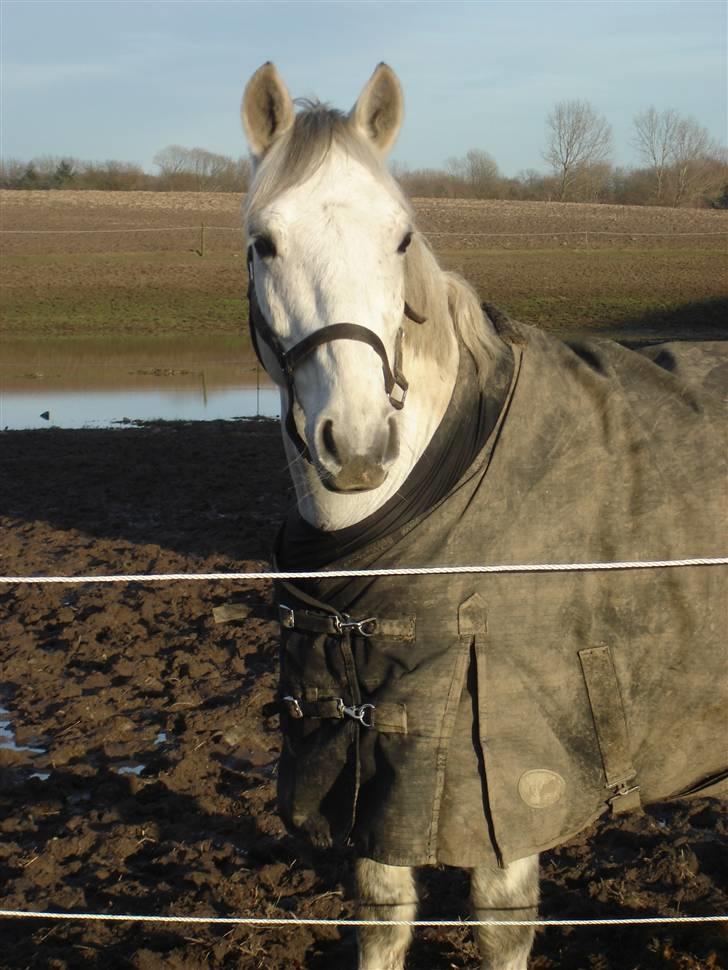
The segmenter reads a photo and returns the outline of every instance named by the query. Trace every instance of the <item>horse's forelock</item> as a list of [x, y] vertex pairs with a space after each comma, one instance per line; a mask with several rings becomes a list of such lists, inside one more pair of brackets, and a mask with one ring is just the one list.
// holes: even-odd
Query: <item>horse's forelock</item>
[[409, 205], [399, 187], [384, 165], [381, 158], [354, 127], [348, 116], [324, 103], [307, 99], [297, 99], [295, 103], [300, 109], [291, 128], [275, 142], [260, 163], [246, 200], [246, 211], [249, 219], [288, 189], [303, 183], [316, 172], [334, 146], [339, 147], [361, 164], [409, 211]]

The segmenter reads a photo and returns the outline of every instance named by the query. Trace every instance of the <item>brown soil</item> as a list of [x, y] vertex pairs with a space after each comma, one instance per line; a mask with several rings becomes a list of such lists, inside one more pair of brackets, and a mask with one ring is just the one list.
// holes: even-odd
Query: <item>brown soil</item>
[[[240, 230], [242, 196], [234, 193], [156, 192], [116, 192], [59, 190], [44, 191], [0, 190], [0, 210], [3, 230], [61, 230], [52, 235], [5, 235], [2, 239], [4, 253], [13, 254], [195, 250], [199, 245], [201, 224], [206, 224], [206, 249], [239, 253], [243, 236], [230, 230]], [[585, 239], [558, 234], [590, 232], [589, 248], [635, 246], [643, 248], [700, 248], [725, 250], [728, 214], [719, 210], [497, 200], [413, 199], [418, 225], [438, 249], [582, 247]], [[70, 230], [146, 230], [138, 233], [116, 232], [74, 235]], [[178, 227], [176, 232], [149, 231]]]
[[[246, 318], [246, 272], [240, 210], [241, 197], [234, 194], [70, 191], [27, 192], [0, 190], [0, 254], [3, 258], [3, 286], [0, 295], [0, 331], [7, 335], [38, 337], [101, 334], [134, 335], [239, 333]], [[523, 321], [561, 332], [591, 328], [616, 338], [633, 328], [644, 329], [646, 338], [666, 338], [679, 330], [698, 340], [725, 332], [727, 296], [725, 278], [728, 213], [714, 210], [533, 202], [420, 199], [413, 201], [419, 224], [446, 267], [463, 273], [481, 295]]]
[[[316, 853], [284, 831], [274, 809], [277, 725], [262, 718], [261, 707], [274, 694], [277, 630], [265, 618], [215, 626], [211, 608], [234, 597], [253, 607], [266, 602], [271, 590], [261, 583], [179, 583], [162, 585], [0, 586], [0, 683], [17, 748], [0, 748], [0, 868], [3, 908], [107, 913], [347, 917], [352, 911], [346, 854]], [[277, 427], [270, 422], [153, 426], [122, 431], [8, 432], [0, 435], [1, 574], [40, 574], [250, 570], [265, 562], [277, 522], [292, 499]], [[648, 814], [606, 820], [543, 859], [543, 914], [546, 918], [724, 914], [728, 911], [728, 827], [716, 801], [654, 806]], [[355, 965], [352, 933], [334, 928], [256, 928], [0, 919], [0, 968], [187, 970], [233, 967], [248, 970], [344, 970]], [[692, 970], [728, 967], [726, 924], [540, 931], [531, 965], [538, 970]], [[413, 970], [477, 967], [468, 931], [418, 931], [408, 966]], [[422, 917], [467, 917], [466, 886], [463, 874], [443, 868], [424, 873]]]

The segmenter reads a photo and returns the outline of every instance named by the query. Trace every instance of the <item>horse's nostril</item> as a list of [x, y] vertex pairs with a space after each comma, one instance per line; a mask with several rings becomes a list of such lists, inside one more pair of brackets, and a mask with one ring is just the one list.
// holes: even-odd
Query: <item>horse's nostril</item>
[[340, 455], [334, 438], [333, 429], [333, 421], [327, 419], [322, 426], [322, 442], [324, 447], [331, 457], [332, 457], [338, 462], [340, 462]]

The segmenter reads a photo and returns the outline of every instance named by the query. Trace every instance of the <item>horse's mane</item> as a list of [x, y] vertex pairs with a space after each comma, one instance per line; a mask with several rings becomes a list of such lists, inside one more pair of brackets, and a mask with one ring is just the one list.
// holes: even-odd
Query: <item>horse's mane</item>
[[[274, 142], [257, 169], [245, 205], [248, 224], [254, 223], [256, 214], [286, 190], [307, 180], [318, 170], [334, 144], [365, 167], [400, 204], [414, 222], [412, 207], [381, 158], [355, 129], [347, 115], [320, 102], [300, 99], [296, 103], [301, 109], [290, 129]], [[423, 326], [413, 325], [407, 329], [415, 353], [441, 360], [447, 344], [447, 328], [455, 327], [474, 358], [481, 383], [487, 381], [499, 341], [493, 326], [482, 310], [478, 296], [472, 287], [457, 274], [442, 269], [425, 238], [416, 231], [405, 255], [405, 298], [410, 306], [428, 321]]]

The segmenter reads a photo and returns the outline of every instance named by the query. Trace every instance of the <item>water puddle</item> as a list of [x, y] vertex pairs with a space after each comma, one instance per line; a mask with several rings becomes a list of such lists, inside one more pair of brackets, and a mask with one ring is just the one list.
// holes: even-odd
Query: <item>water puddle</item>
[[118, 767], [116, 770], [119, 775], [133, 775], [138, 777], [145, 768], [145, 764], [140, 764], [138, 765], [126, 765]]
[[121, 338], [117, 336], [36, 340], [16, 338], [4, 339], [0, 371], [0, 431], [43, 428], [124, 427], [138, 421], [207, 420], [279, 416], [279, 393], [259, 367], [241, 336], [199, 337]]
[[47, 749], [40, 747], [22, 745], [18, 745], [15, 737], [15, 733], [12, 728], [12, 720], [6, 716], [11, 713], [5, 708], [0, 705], [0, 749], [4, 749], [19, 752], [28, 752], [34, 754], [47, 754]]
[[279, 413], [279, 395], [277, 389], [263, 388], [258, 392], [255, 387], [242, 387], [209, 393], [203, 398], [198, 392], [181, 389], [171, 390], [161, 389], [136, 391], [132, 394], [128, 391], [58, 391], [46, 389], [31, 393], [23, 392], [0, 391], [0, 430], [23, 430], [54, 427], [67, 429], [117, 427], [131, 426], [134, 422], [160, 420], [173, 421], [212, 420], [257, 417], [277, 417]]

